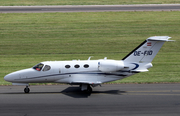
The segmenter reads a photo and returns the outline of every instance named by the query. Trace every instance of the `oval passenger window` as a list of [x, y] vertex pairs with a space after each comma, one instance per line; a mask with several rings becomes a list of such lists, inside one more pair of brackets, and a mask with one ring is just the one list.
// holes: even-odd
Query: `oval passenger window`
[[80, 67], [80, 66], [78, 64], [73, 67], [78, 68]]
[[70, 68], [70, 65], [66, 65], [65, 68]]
[[89, 66], [90, 65], [86, 64], [85, 63], [84, 68], [88, 68]]

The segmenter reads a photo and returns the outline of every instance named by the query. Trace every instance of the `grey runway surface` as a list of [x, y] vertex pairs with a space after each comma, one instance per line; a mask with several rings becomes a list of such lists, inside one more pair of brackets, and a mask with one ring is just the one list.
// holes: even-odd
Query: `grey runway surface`
[[30, 86], [31, 91], [28, 95], [23, 93], [23, 86], [0, 86], [0, 115], [3, 116], [49, 116], [49, 115], [54, 116], [61, 116], [59, 115], [68, 116], [83, 116], [81, 115], [90, 116], [118, 116], [122, 115], [131, 116], [129, 115], [138, 116], [152, 116], [150, 115], [157, 116], [179, 116], [180, 112], [180, 84], [115, 84], [111, 85], [103, 85], [100, 87], [93, 88], [92, 95], [81, 92], [78, 86], [61, 85], [41, 86]]
[[163, 4], [159, 5], [155, 4], [153, 5], [76, 5], [78, 6], [74, 5], [56, 6], [0, 6], [0, 13], [34, 13], [51, 12], [97, 12], [114, 11], [180, 11], [180, 4]]

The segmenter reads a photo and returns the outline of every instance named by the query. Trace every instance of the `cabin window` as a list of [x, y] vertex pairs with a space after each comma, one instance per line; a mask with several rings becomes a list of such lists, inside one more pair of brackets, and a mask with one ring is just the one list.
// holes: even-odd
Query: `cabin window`
[[84, 68], [88, 68], [89, 66], [90, 65], [86, 64], [85, 63]]
[[65, 69], [66, 67], [67, 69], [71, 67], [70, 65], [65, 65]]
[[43, 69], [44, 64], [40, 63], [36, 65], [32, 68], [38, 71], [41, 71], [42, 67]]
[[77, 68], [81, 67], [77, 64], [73, 67]]
[[48, 65], [45, 65], [44, 69], [43, 70], [43, 71], [47, 71], [51, 69], [52, 68]]

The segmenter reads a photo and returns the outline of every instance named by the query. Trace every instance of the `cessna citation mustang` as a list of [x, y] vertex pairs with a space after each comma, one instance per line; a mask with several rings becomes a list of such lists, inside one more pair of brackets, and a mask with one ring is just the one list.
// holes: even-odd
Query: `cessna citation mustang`
[[13, 85], [23, 85], [27, 87], [23, 89], [25, 93], [29, 93], [30, 89], [28, 87], [30, 82], [31, 83], [66, 83], [72, 85], [80, 85], [81, 90], [84, 91], [88, 92], [92, 92], [92, 88], [90, 87], [95, 87], [104, 83], [113, 81], [125, 78], [126, 77], [136, 74], [136, 73], [145, 72], [154, 65], [151, 64], [151, 63], [155, 56], [158, 52], [164, 43], [165, 42], [172, 37], [164, 36], [155, 36], [147, 39], [131, 52], [121, 60], [109, 60], [105, 57], [104, 59], [94, 60], [90, 60], [90, 56], [88, 60], [79, 61], [81, 60], [65, 61], [52, 61], [42, 62], [38, 64], [31, 68], [18, 71], [9, 74], [4, 77], [4, 80], [11, 82], [12, 82]]

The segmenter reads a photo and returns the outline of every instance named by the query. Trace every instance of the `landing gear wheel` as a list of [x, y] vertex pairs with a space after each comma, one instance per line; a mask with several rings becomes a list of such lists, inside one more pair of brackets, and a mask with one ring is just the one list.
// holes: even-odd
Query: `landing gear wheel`
[[87, 93], [91, 93], [92, 91], [92, 89], [90, 85], [88, 85], [87, 89]]
[[28, 85], [25, 89], [24, 87], [24, 93], [29, 93], [30, 92], [30, 88], [29, 90]]

